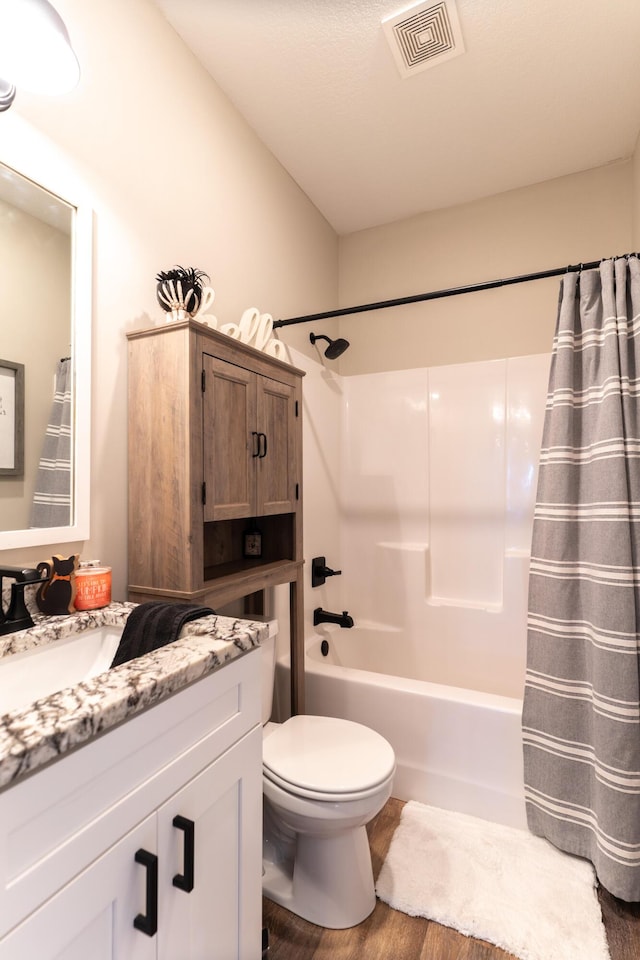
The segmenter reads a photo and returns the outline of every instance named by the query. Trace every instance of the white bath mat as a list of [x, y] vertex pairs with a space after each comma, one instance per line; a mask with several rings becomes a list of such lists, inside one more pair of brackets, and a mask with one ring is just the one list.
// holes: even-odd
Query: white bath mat
[[473, 817], [411, 802], [406, 803], [377, 882], [376, 895], [392, 907], [413, 916], [421, 916], [453, 928], [466, 935], [488, 941], [525, 960], [611, 960], [596, 892], [594, 868], [587, 861], [564, 854], [547, 842], [526, 831], [495, 824]]

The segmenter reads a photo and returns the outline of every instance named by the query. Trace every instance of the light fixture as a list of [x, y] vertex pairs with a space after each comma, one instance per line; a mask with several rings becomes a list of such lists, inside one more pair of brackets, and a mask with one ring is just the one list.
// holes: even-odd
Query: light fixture
[[55, 95], [70, 91], [78, 83], [80, 73], [77, 58], [72, 48], [67, 30], [63, 20], [48, 0], [5, 0], [0, 9], [0, 112], [8, 109], [13, 101], [17, 88], [39, 93]]
[[346, 339], [341, 338], [334, 340], [325, 335], [315, 335], [314, 333], [310, 333], [310, 343], [315, 344], [317, 340], [326, 340], [329, 345], [325, 350], [324, 354], [328, 359], [332, 360], [336, 359], [344, 353], [350, 344]]

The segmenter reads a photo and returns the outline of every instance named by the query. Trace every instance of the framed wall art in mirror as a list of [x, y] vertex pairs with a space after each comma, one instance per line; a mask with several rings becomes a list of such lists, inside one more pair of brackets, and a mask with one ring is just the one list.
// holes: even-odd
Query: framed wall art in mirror
[[22, 477], [24, 469], [24, 364], [0, 359], [0, 478], [9, 476]]
[[[4, 291], [0, 310], [0, 356], [12, 358], [4, 369], [0, 360], [0, 392], [8, 386], [11, 365], [23, 366], [24, 412], [21, 427], [23, 470], [8, 473], [2, 458], [6, 445], [0, 433], [0, 550], [86, 540], [89, 536], [91, 369], [91, 323], [92, 211], [81, 195], [80, 180], [59, 150], [16, 117], [2, 116], [2, 126], [11, 127], [0, 146], [0, 288]], [[62, 441], [53, 457], [51, 439], [55, 432]], [[64, 421], [58, 422], [58, 409], [65, 405]]]

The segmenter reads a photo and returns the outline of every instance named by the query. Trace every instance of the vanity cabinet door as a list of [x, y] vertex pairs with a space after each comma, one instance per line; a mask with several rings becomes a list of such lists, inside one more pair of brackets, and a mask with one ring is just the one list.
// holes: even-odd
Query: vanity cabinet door
[[156, 844], [156, 814], [147, 818], [0, 941], [0, 960], [89, 960], [155, 960], [157, 948], [157, 937], [148, 936], [134, 927], [134, 919], [139, 913], [146, 914], [146, 868], [134, 860], [139, 849], [154, 851]]
[[261, 954], [260, 934], [261, 928], [262, 728], [256, 727], [167, 802], [158, 812], [158, 856], [162, 866], [159, 905], [158, 960], [258, 960]]

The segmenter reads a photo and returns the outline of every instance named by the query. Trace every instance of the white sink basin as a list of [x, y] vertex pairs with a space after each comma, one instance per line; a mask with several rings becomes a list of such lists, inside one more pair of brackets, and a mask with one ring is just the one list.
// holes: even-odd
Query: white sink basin
[[97, 675], [109, 669], [122, 635], [122, 626], [104, 626], [91, 630], [82, 632], [35, 647], [27, 651], [0, 657], [0, 715], [15, 709], [26, 707], [34, 701]]

